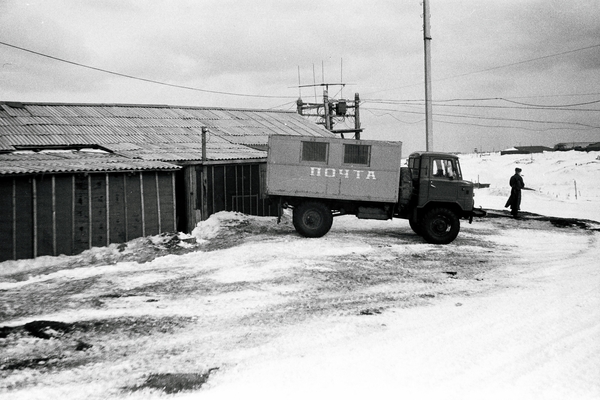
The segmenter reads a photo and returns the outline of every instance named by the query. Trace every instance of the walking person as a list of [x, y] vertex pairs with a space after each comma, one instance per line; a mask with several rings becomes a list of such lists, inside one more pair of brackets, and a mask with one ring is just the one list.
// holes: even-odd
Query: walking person
[[511, 213], [516, 219], [518, 216], [518, 211], [520, 210], [521, 196], [521, 191], [524, 187], [524, 183], [523, 179], [521, 175], [521, 168], [515, 168], [515, 173], [510, 179], [509, 183], [511, 187], [511, 192], [510, 196], [507, 201], [505, 207], [511, 207]]

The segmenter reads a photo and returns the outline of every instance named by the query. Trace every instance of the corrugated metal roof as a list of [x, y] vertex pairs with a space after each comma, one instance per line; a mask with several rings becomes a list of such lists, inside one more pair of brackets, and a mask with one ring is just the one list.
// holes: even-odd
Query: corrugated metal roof
[[155, 170], [176, 170], [182, 167], [164, 162], [134, 159], [108, 154], [78, 152], [21, 153], [0, 154], [0, 175], [36, 174], [43, 173], [92, 172], [113, 172]]
[[208, 160], [253, 159], [266, 157], [264, 152], [252, 149], [245, 145], [266, 145], [270, 134], [321, 136], [333, 135], [322, 127], [293, 112], [269, 110], [234, 109], [197, 107], [182, 107], [159, 105], [79, 104], [19, 103], [0, 102], [0, 151], [8, 151], [23, 148], [69, 146], [100, 146], [131, 158], [171, 161], [176, 160], [201, 160], [201, 127], [209, 128], [207, 151]]
[[[178, 161], [201, 161], [202, 157], [202, 148], [201, 143], [167, 143], [163, 144], [143, 143], [119, 143], [117, 144], [107, 144], [105, 148], [118, 154], [128, 157], [138, 157], [147, 160]], [[212, 161], [247, 159], [259, 159], [266, 158], [266, 152], [253, 149], [249, 147], [229, 143], [220, 138], [213, 137], [207, 141], [207, 148], [206, 152], [207, 160]]]

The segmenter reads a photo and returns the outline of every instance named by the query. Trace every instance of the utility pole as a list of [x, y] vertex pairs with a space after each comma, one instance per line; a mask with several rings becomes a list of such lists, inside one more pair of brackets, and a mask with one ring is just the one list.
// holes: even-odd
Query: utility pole
[[360, 100], [359, 95], [358, 93], [355, 93], [355, 98], [354, 102], [355, 114], [354, 112], [355, 120], [355, 139], [360, 140], [360, 132], [362, 131], [361, 127], [359, 109]]
[[328, 87], [326, 86], [323, 91], [323, 103], [324, 111], [325, 127], [328, 131], [332, 129], [331, 119], [332, 120], [331, 116], [329, 100], [328, 93]]
[[426, 121], [426, 151], [433, 151], [433, 132], [432, 109], [431, 69], [431, 52], [430, 47], [431, 43], [430, 24], [430, 12], [428, 0], [423, 0], [423, 17], [424, 23], [423, 27], [424, 39], [425, 76], [425, 103], [426, 111], [425, 109]]

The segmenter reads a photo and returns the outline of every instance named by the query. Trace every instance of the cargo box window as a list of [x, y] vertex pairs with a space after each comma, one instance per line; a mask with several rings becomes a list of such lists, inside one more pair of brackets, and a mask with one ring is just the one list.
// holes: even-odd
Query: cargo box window
[[371, 146], [367, 145], [344, 144], [344, 164], [357, 164], [369, 166], [370, 162], [370, 154]]
[[302, 161], [319, 162], [327, 162], [328, 150], [328, 143], [318, 142], [302, 142], [302, 153], [301, 157]]

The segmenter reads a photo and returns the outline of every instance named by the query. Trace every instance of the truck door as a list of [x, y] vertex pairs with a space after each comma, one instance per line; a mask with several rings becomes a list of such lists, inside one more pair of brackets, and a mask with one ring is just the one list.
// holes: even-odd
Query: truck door
[[457, 201], [458, 191], [458, 185], [456, 181], [460, 176], [455, 160], [448, 158], [444, 158], [440, 156], [436, 156], [431, 158], [427, 188], [428, 198], [429, 201], [440, 201], [453, 203]]

